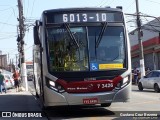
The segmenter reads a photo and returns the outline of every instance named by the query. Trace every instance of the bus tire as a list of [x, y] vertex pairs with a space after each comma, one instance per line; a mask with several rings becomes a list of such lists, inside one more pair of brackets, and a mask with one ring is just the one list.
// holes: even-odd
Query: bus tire
[[138, 89], [141, 91], [143, 91], [143, 87], [141, 82], [139, 82], [138, 85]]
[[47, 106], [42, 105], [41, 109], [44, 110], [50, 110], [52, 108]]
[[52, 108], [49, 106], [45, 106], [43, 101], [40, 100], [41, 104], [40, 102], [40, 108], [43, 110], [50, 110]]
[[45, 106], [44, 105], [40, 99], [40, 106], [41, 110], [47, 110], [47, 107]]
[[37, 92], [36, 93], [36, 98], [39, 98], [39, 96]]
[[101, 107], [108, 107], [112, 104], [110, 103], [103, 103], [102, 102]]
[[155, 92], [158, 92], [156, 93], [160, 92], [160, 89], [157, 83], [155, 85], [154, 83], [154, 88]]

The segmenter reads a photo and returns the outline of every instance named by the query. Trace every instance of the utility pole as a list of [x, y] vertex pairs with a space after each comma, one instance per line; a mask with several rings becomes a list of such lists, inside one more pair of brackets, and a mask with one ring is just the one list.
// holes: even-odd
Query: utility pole
[[9, 72], [10, 70], [9, 64], [10, 66], [9, 59], [9, 54], [8, 52], [7, 64], [8, 68], [7, 69]]
[[21, 48], [20, 52], [21, 56], [21, 75], [22, 83], [24, 86], [24, 81], [25, 83], [25, 90], [28, 91], [28, 83], [27, 79], [26, 66], [25, 60], [24, 47], [24, 40], [25, 32], [24, 23], [23, 8], [22, 0], [18, 0], [18, 4], [19, 14], [19, 20], [18, 18], [19, 22], [19, 31], [18, 40], [19, 38]]
[[1, 70], [2, 68], [2, 54], [0, 55], [1, 59]]
[[17, 54], [15, 54], [16, 58], [16, 69], [17, 67]]
[[10, 72], [12, 72], [12, 67], [11, 58], [10, 61]]
[[136, 0], [136, 7], [137, 21], [138, 34], [139, 48], [139, 53], [140, 65], [141, 79], [144, 75], [145, 77], [145, 73], [144, 60], [143, 47], [142, 40], [142, 35], [141, 24], [139, 12], [139, 7], [138, 0]]

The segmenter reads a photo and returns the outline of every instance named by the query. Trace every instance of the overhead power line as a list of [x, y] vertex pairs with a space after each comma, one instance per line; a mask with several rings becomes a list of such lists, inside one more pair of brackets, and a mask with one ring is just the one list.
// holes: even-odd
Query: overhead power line
[[140, 13], [142, 14], [138, 14], [140, 15], [126, 13], [125, 15], [135, 16], [139, 16], [152, 18], [156, 19], [159, 23], [160, 22], [160, 18], [158, 17], [153, 16], [144, 14]]
[[158, 4], [160, 4], [160, 2], [156, 2], [151, 0], [145, 0], [147, 1]]
[[133, 0], [133, 2], [123, 11], [127, 11], [131, 6], [135, 4], [135, 0]]
[[35, 0], [33, 2], [33, 3], [31, 11], [31, 17], [32, 15], [34, 6]]
[[0, 36], [0, 40], [9, 39], [17, 37], [12, 35], [10, 36], [5, 37], [1, 38]]
[[125, 15], [134, 16], [140, 16], [147, 17], [156, 18], [157, 20], [158, 17], [153, 16], [141, 13], [139, 15], [135, 14], [125, 13]]
[[0, 24], [3, 24], [12, 26], [16, 27], [15, 26], [17, 27], [17, 25], [10, 24], [8, 23], [0, 22]]

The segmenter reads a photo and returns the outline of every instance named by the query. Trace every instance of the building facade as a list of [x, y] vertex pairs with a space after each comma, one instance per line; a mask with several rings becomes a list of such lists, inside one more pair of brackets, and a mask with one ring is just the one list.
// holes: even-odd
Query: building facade
[[6, 54], [2, 54], [2, 51], [0, 51], [0, 68], [5, 69], [7, 69], [8, 65], [7, 64], [7, 55]]
[[[144, 58], [145, 68], [150, 68], [152, 70], [160, 69], [160, 18], [157, 18], [152, 21], [142, 26], [142, 37], [141, 37], [143, 44], [143, 50]], [[136, 29], [131, 32], [130, 32], [129, 36], [131, 44], [132, 65], [132, 68], [138, 68], [140, 67], [139, 50], [138, 33], [137, 29]]]

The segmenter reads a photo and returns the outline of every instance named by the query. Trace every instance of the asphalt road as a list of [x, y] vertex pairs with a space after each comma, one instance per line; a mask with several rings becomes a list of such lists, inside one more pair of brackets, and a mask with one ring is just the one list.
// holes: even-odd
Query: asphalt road
[[[155, 91], [153, 90], [147, 90], [139, 91], [137, 87], [138, 86], [132, 85], [131, 99], [130, 102], [124, 103], [111, 103], [113, 104], [109, 107], [104, 108], [98, 107], [92, 106], [94, 107], [65, 107], [54, 109], [45, 110], [45, 111], [47, 114], [47, 116], [50, 116], [49, 119], [58, 120], [110, 120], [115, 119], [115, 120], [119, 119], [126, 120], [135, 119], [140, 119], [135, 116], [141, 117], [139, 118], [142, 119], [153, 119], [155, 120], [160, 119], [160, 118], [157, 117], [155, 116], [160, 114], [160, 93], [153, 92]], [[144, 114], [146, 114], [151, 116], [143, 118]], [[124, 117], [127, 115], [131, 115], [132, 117]], [[32, 85], [31, 81], [30, 83], [29, 81], [30, 86]], [[133, 114], [135, 115], [133, 119], [133, 116]]]

